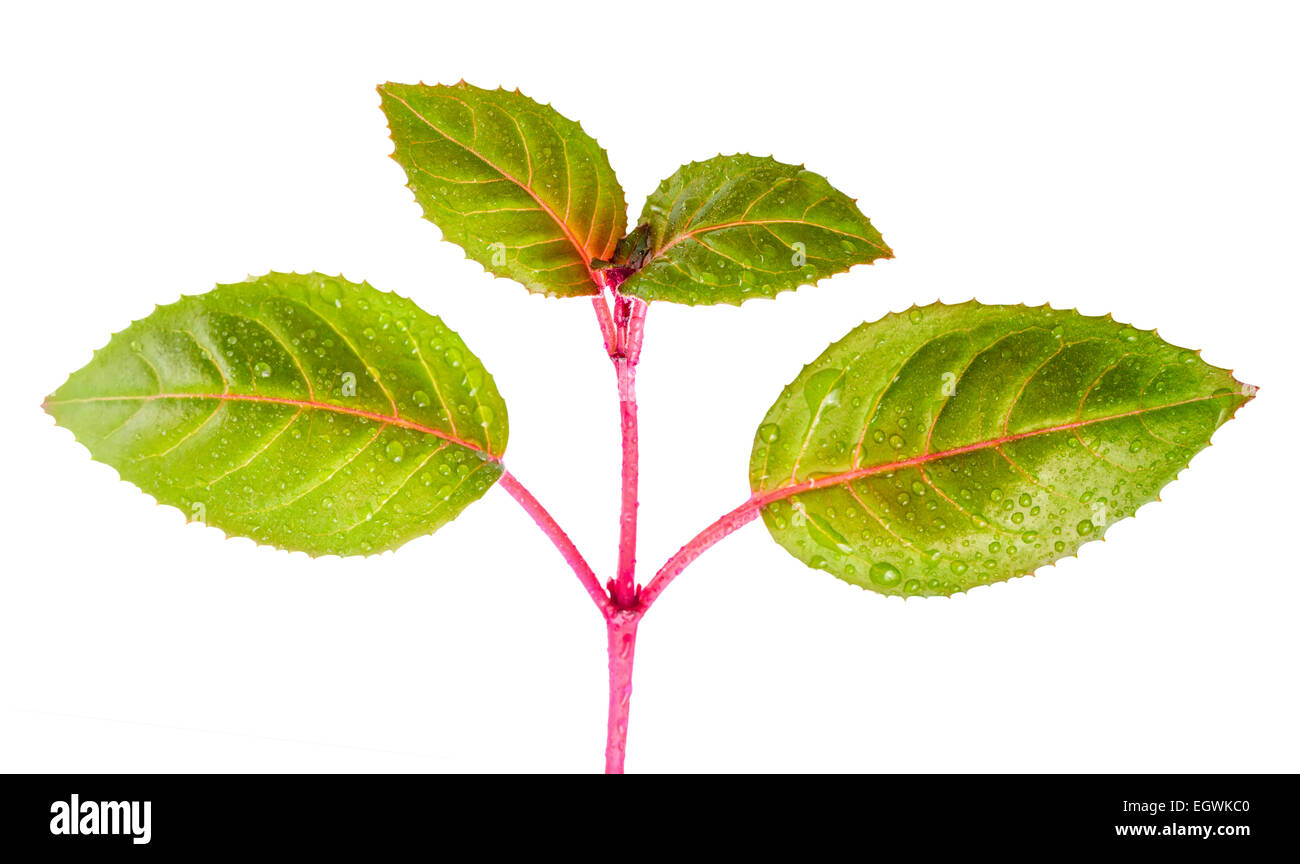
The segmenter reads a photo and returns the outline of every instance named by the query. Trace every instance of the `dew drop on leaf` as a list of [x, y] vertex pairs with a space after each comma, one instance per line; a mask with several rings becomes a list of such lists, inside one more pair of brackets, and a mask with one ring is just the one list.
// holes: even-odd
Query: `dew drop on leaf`
[[804, 391], [805, 400], [811, 413], [816, 414], [823, 405], [838, 405], [842, 379], [841, 369], [829, 368], [820, 371], [812, 375], [805, 386]]
[[902, 579], [902, 575], [898, 568], [887, 562], [879, 562], [870, 567], [869, 576], [873, 583], [882, 587], [891, 587], [897, 585]]

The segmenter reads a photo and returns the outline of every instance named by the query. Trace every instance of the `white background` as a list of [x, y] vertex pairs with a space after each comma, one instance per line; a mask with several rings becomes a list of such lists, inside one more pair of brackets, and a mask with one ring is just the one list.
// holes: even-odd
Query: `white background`
[[636, 216], [648, 191], [683, 162], [741, 150], [806, 164], [861, 201], [898, 258], [742, 308], [652, 307], [642, 368], [642, 580], [694, 532], [747, 497], [746, 468], [754, 429], [785, 382], [850, 327], [921, 301], [1046, 302], [1151, 328], [1262, 389], [1157, 503], [1053, 569], [946, 600], [886, 600], [799, 565], [754, 523], [711, 551], [673, 585], [641, 626], [628, 767], [631, 771], [1300, 771], [1296, 523], [1298, 167], [1296, 12], [1285, 4], [1106, 3], [1044, 4], [695, 3], [362, 4], [350, 12], [320, 4], [7, 5], [0, 31], [3, 288], [3, 580], [0, 584], [0, 769], [8, 771], [589, 771], [601, 768], [606, 692], [603, 623], [563, 562], [508, 495], [496, 488], [443, 531], [378, 558], [308, 560], [193, 524], [117, 479], [39, 410], [40, 401], [115, 331], [179, 296], [273, 269], [338, 273], [410, 296], [457, 328], [493, 373], [511, 409], [510, 469], [550, 508], [605, 577], [615, 562], [618, 454], [615, 386], [588, 302], [547, 300], [486, 275], [422, 219], [391, 151], [375, 85], [386, 80], [514, 86], [581, 122], [609, 151]]

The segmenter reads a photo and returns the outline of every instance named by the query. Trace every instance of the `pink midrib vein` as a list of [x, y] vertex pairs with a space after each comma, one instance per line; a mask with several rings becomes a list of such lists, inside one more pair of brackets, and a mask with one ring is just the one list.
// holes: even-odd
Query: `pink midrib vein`
[[528, 194], [553, 220], [581, 258], [584, 267], [595, 284], [595, 272], [590, 265], [591, 254], [583, 244], [579, 242], [565, 221], [527, 185], [471, 147], [449, 135], [418, 111], [400, 96], [386, 89], [382, 91], [402, 104], [417, 118], [431, 129], [477, 158]]
[[[641, 593], [639, 601], [643, 608], [648, 607], [677, 575], [701, 554], [726, 536], [753, 520], [763, 508], [773, 503], [807, 491], [839, 485], [860, 478], [916, 466], [977, 451], [996, 448], [1009, 443], [1034, 437], [1073, 430], [1093, 425], [1219, 398], [1213, 395], [1196, 397], [1153, 407], [1143, 407], [1107, 416], [1069, 422], [999, 437], [937, 452], [923, 454], [894, 462], [859, 468], [755, 493], [746, 501], [717, 520], [698, 534], [665, 563]], [[1254, 394], [1244, 394], [1250, 400]]]
[[431, 435], [481, 453], [493, 461], [500, 461], [501, 456], [490, 452], [481, 445], [466, 441], [452, 434], [397, 416], [315, 401], [250, 394], [214, 393], [164, 393], [138, 396], [112, 396], [90, 397], [45, 401], [44, 406], [64, 404], [117, 401], [151, 401], [163, 399], [193, 399], [276, 404], [308, 409], [327, 411], [366, 419]]
[[651, 260], [661, 257], [669, 250], [680, 243], [699, 235], [729, 228], [781, 224], [798, 224], [820, 229], [860, 240], [882, 251], [885, 257], [892, 257], [888, 248], [867, 238], [849, 232], [800, 219], [779, 219], [751, 220], [743, 219], [735, 221], [697, 227], [680, 233], [653, 254]]

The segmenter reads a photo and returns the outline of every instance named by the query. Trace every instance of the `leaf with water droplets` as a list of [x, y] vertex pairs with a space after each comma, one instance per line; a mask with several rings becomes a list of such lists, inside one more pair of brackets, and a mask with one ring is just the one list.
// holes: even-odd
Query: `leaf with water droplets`
[[796, 558], [854, 584], [890, 595], [946, 595], [1033, 572], [1102, 536], [1108, 527], [1156, 497], [1256, 389], [1154, 334], [1075, 311], [968, 303], [917, 308], [857, 327], [801, 372], [767, 413], [755, 437], [749, 478], [770, 534]]
[[647, 201], [640, 221], [651, 226], [650, 252], [643, 267], [626, 281], [620, 291], [645, 300], [663, 300], [694, 305], [737, 304], [754, 297], [768, 297], [881, 258], [892, 257], [892, 252], [853, 200], [831, 186], [825, 178], [798, 166], [783, 164], [773, 159], [740, 154], [685, 165], [660, 185]]
[[161, 306], [114, 337], [45, 402], [45, 408], [101, 461], [157, 499], [230, 534], [309, 554], [358, 555], [393, 549], [450, 521], [498, 479], [508, 432], [506, 410], [489, 373], [452, 330], [405, 298], [333, 277], [275, 273]]
[[611, 257], [626, 228], [626, 203], [605, 151], [575, 122], [515, 91], [486, 90], [462, 83], [436, 86], [387, 83], [378, 87], [395, 145], [393, 157], [403, 168], [424, 215], [442, 230], [444, 238], [458, 245], [493, 274], [516, 279], [532, 292], [555, 296], [578, 296], [598, 293], [590, 262]]

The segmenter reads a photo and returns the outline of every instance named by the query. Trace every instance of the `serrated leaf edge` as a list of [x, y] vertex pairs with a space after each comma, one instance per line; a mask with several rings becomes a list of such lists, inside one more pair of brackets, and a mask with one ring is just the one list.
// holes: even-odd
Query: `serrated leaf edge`
[[[736, 300], [725, 298], [713, 300], [706, 304], [693, 304], [659, 298], [660, 302], [671, 302], [683, 305], [726, 305], [738, 307], [751, 300], [771, 300], [784, 293], [795, 291], [803, 287], [815, 287], [836, 276], [851, 272], [857, 266], [871, 266], [881, 260], [891, 260], [895, 257], [892, 247], [884, 243], [883, 236], [880, 244], [861, 238], [866, 242], [883, 250], [883, 254], [869, 261], [859, 262], [815, 280], [807, 282], [799, 282], [789, 287], [780, 287], [770, 294], [757, 294]], [[639, 222], [645, 223], [650, 197], [666, 187], [671, 179], [685, 169], [703, 165], [715, 159], [737, 158], [742, 156], [762, 160], [768, 160], [775, 165], [806, 170], [806, 163], [785, 163], [777, 160], [772, 153], [766, 156], [739, 152], [729, 154], [719, 153], [714, 156], [684, 163], [655, 187], [643, 206]], [[655, 250], [646, 259], [641, 270], [650, 264], [664, 251], [683, 239], [679, 238], [661, 249]], [[624, 293], [630, 296], [639, 296], [634, 281]], [[834, 189], [838, 190], [827, 175], [819, 175]], [[858, 198], [846, 195], [856, 208]], [[870, 218], [858, 208], [858, 212], [870, 222]], [[719, 228], [736, 226], [714, 226], [710, 231]], [[647, 302], [654, 302], [649, 298], [640, 298]]]
[[[193, 518], [180, 507], [159, 502], [155, 496], [123, 477], [118, 469], [110, 463], [96, 459], [74, 430], [58, 421], [46, 406], [68, 402], [100, 401], [95, 399], [61, 400], [54, 403], [48, 395], [40, 406], [58, 428], [66, 429], [76, 442], [86, 450], [89, 461], [104, 466], [113, 472], [119, 482], [154, 501], [155, 506], [177, 510], [185, 519], [187, 525], [197, 522], [222, 534], [225, 540], [247, 540], [258, 547], [267, 547], [290, 554], [301, 553], [313, 559], [328, 557], [351, 558], [369, 558], [394, 553], [397, 549], [388, 549], [366, 554], [341, 556], [334, 553], [314, 554], [302, 549], [292, 548], [273, 542], [264, 542], [242, 534], [229, 534], [217, 526]], [[493, 463], [501, 465], [503, 457], [486, 451], [483, 447], [411, 421], [393, 422], [402, 419], [365, 411], [345, 409], [325, 403], [262, 397], [241, 399], [231, 401], [269, 402], [343, 413], [432, 435], [477, 452], [484, 464]], [[262, 276], [247, 275], [240, 281], [220, 283], [216, 286], [250, 284], [272, 276], [311, 276], [319, 271], [270, 271]], [[396, 292], [377, 289], [366, 281], [354, 282], [340, 272], [337, 277], [321, 274], [329, 278], [336, 278], [418, 305], [414, 300]], [[154, 304], [153, 310], [136, 321], [146, 319], [159, 310], [190, 298], [202, 297], [213, 289], [191, 294], [181, 293], [176, 300], [166, 304]], [[111, 334], [102, 346], [92, 351], [92, 361], [116, 338], [137, 322], [133, 321], [125, 327]], [[176, 398], [224, 398], [208, 394], [161, 394], [151, 397], [129, 397], [136, 399], [152, 399], [170, 395]], [[63, 387], [77, 371], [68, 374], [54, 392]], [[476, 467], [458, 481], [457, 487], [475, 473]]]
[[[402, 170], [408, 179], [406, 187], [412, 194], [412, 199], [420, 208], [423, 219], [438, 228], [440, 242], [445, 242], [461, 251], [465, 260], [478, 264], [483, 271], [495, 279], [502, 279], [518, 285], [531, 294], [537, 294], [554, 299], [569, 299], [599, 295], [602, 290], [596, 276], [596, 272], [592, 265], [592, 256], [579, 244], [567, 225], [550, 207], [533, 193], [527, 186], [474, 151], [468, 151], [501, 173], [533, 198], [557, 224], [581, 258], [591, 281], [591, 291], [584, 293], [575, 293], [565, 294], [549, 290], [535, 291], [512, 277], [494, 273], [481, 263], [472, 258], [461, 244], [447, 239], [442, 230], [420, 202], [414, 191], [414, 185], [406, 168], [399, 160], [397, 154], [397, 144], [391, 124], [384, 115], [389, 140], [393, 145], [393, 149], [388, 155]], [[417, 86], [427, 87], [472, 88], [488, 92], [512, 93], [531, 100], [517, 86], [512, 92], [500, 85], [493, 90], [477, 87], [461, 78], [456, 84], [445, 84], [441, 83], [429, 84], [422, 79], [417, 82]], [[376, 86], [376, 91], [382, 95], [386, 93], [392, 98], [402, 103], [422, 120], [428, 121], [416, 112], [401, 98], [383, 89], [398, 82], [389, 81]], [[621, 237], [611, 237], [605, 249], [605, 254], [596, 258], [607, 257]], [[594, 136], [590, 136], [600, 153], [609, 161], [608, 152]], [[580, 121], [572, 120], [581, 132], [587, 133]], [[556, 110], [551, 103], [547, 102], [544, 107]], [[620, 200], [622, 205], [626, 214], [626, 200]], [[620, 198], [623, 193], [620, 187]], [[568, 119], [567, 115], [559, 115]], [[437, 131], [441, 131], [429, 124]]]
[[[837, 486], [863, 477], [979, 450], [1017, 439], [1050, 433], [1093, 423], [1105, 422], [1142, 412], [1127, 412], [1126, 414], [1096, 419], [1084, 423], [1041, 429], [951, 450], [934, 453], [869, 468], [862, 468], [784, 486], [762, 492], [753, 491], [751, 501], [758, 515], [762, 516], [769, 505], [805, 492]], [[940, 307], [952, 308], [974, 304], [983, 305], [1008, 305], [1028, 310], [1046, 309], [1057, 312], [1072, 312], [1086, 319], [1102, 319], [1158, 337], [1157, 327], [1146, 330], [1116, 320], [1111, 312], [1101, 315], [1086, 315], [1073, 308], [1057, 308], [1048, 303], [1031, 306], [1024, 304], [981, 304], [974, 297], [958, 304], [939, 301], [923, 306], [915, 303], [900, 312], [890, 311], [871, 321], [865, 321], [850, 330], [882, 321], [889, 317], [908, 313], [913, 310]], [[1105, 531], [1111, 526], [1104, 526], [1096, 540], [1085, 541], [1074, 553], [1057, 558], [1047, 564], [990, 583], [976, 584], [956, 591], [915, 598], [894, 594], [883, 594], [858, 583], [843, 579], [836, 579], [847, 585], [887, 597], [898, 597], [905, 601], [909, 599], [931, 599], [936, 596], [947, 598], [969, 593], [977, 588], [988, 587], [1028, 576], [1036, 576], [1039, 571], [1047, 567], [1055, 567], [1057, 562], [1073, 557], [1077, 559], [1082, 548], [1094, 542], [1106, 542]], [[1234, 418], [1239, 409], [1254, 400], [1260, 388], [1240, 381], [1235, 377], [1234, 370], [1224, 369], [1230, 377], [1240, 385], [1240, 394], [1246, 399], [1236, 405], [1215, 431]], [[1160, 503], [1163, 490], [1183, 476], [1190, 466], [1186, 466], [1158, 488], [1154, 498], [1146, 504]], [[1156, 407], [1148, 410], [1159, 410], [1180, 405], [1222, 397], [1209, 396]], [[1190, 349], [1166, 343], [1181, 350], [1192, 351], [1199, 358], [1203, 349]], [[1214, 445], [1212, 439], [1206, 441], [1206, 449]], [[1112, 524], [1136, 517], [1136, 513]], [[797, 375], [786, 387], [792, 386], [798, 379]], [[816, 569], [799, 559], [795, 558], [810, 569]]]

